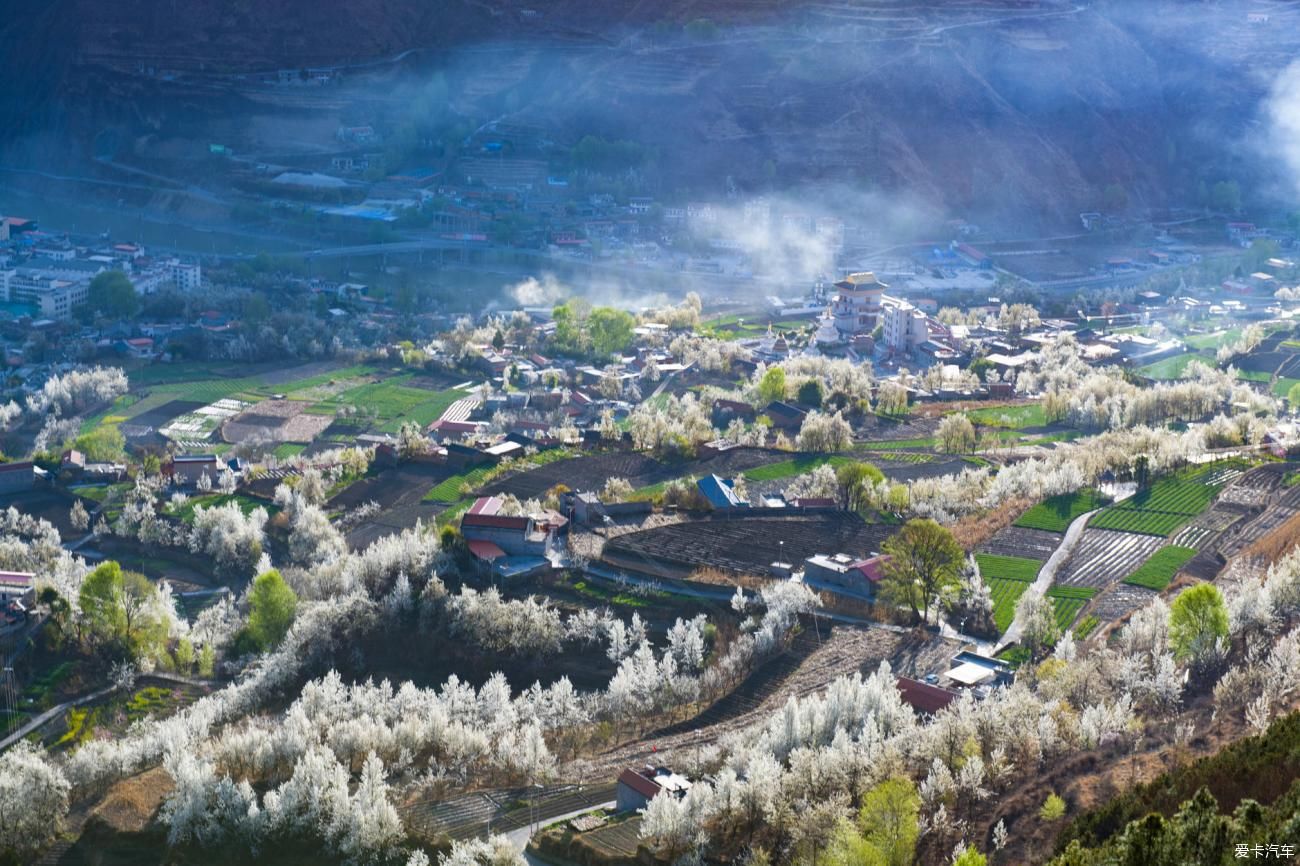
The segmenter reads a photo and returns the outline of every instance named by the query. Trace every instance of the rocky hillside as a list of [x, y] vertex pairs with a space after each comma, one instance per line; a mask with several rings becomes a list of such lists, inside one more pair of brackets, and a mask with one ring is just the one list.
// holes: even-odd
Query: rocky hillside
[[491, 0], [373, 0], [230, 0], [218, 4], [172, 0], [57, 0], [27, 7], [0, 24], [0, 50], [9, 60], [0, 111], [10, 141], [36, 135], [42, 146], [12, 151], [12, 160], [85, 153], [106, 126], [126, 136], [165, 133], [175, 118], [222, 117], [225, 138], [242, 105], [218, 84], [169, 92], [159, 70], [190, 76], [228, 77], [282, 68], [365, 63], [409, 52], [416, 75], [444, 74], [454, 109], [470, 119], [505, 117], [566, 143], [588, 134], [636, 141], [655, 148], [659, 178], [668, 185], [719, 189], [727, 177], [741, 191], [817, 184], [854, 195], [867, 190], [914, 194], [920, 201], [973, 217], [1052, 219], [1066, 225], [1078, 210], [1098, 207], [1107, 185], [1119, 184], [1132, 202], [1156, 208], [1189, 203], [1201, 184], [1229, 178], [1264, 188], [1277, 179], [1255, 146], [1260, 104], [1273, 77], [1300, 47], [1300, 20], [1292, 4], [1065, 2], [1057, 0], [851, 0], [783, 4], [772, 0], [679, 0], [630, 2]]

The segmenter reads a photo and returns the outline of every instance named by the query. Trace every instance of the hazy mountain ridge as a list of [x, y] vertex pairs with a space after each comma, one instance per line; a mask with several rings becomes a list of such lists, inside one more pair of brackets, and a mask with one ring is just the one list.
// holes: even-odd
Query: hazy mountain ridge
[[[421, 73], [446, 68], [454, 106], [488, 116], [513, 92], [509, 119], [529, 122], [562, 142], [591, 133], [654, 145], [670, 183], [706, 187], [728, 176], [742, 189], [822, 183], [911, 193], [926, 202], [975, 215], [1013, 213], [1069, 220], [1073, 212], [1101, 205], [1101, 189], [1119, 183], [1133, 203], [1157, 208], [1189, 203], [1199, 183], [1233, 177], [1248, 187], [1270, 183], [1270, 169], [1243, 140], [1294, 33], [1286, 23], [1247, 25], [1245, 7], [1180, 4], [1177, 20], [1152, 6], [1031, 2], [778, 4], [771, 2], [596, 3], [572, 0], [531, 8], [514, 2], [384, 0], [365, 4], [280, 0], [210, 4], [139, 0], [110, 4], [64, 0], [5, 30], [16, 78], [32, 80], [3, 99], [20, 132], [54, 131], [75, 153], [107, 124], [127, 135], [166, 131], [171, 115], [226, 115], [240, 107], [219, 91], [172, 93], [155, 79], [160, 68], [235, 74], [317, 64], [357, 64], [420, 49], [413, 63]], [[682, 27], [709, 18], [711, 30], [683, 38]], [[506, 49], [502, 52], [480, 52], [486, 42]]]

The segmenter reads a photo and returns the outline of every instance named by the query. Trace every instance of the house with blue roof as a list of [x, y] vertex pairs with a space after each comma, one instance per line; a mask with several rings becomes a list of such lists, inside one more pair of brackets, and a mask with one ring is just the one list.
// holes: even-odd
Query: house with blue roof
[[738, 508], [750, 508], [749, 503], [739, 497], [735, 490], [734, 480], [721, 478], [714, 474], [700, 478], [697, 482], [697, 486], [700, 492], [715, 510], [724, 510]]

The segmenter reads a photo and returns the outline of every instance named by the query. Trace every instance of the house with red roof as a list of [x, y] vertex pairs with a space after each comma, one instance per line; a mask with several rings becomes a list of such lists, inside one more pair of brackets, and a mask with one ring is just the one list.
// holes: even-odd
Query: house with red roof
[[933, 715], [949, 705], [958, 697], [958, 693], [942, 687], [903, 676], [897, 678], [896, 685], [904, 702], [922, 715]]
[[880, 583], [884, 576], [883, 567], [888, 557], [878, 555], [864, 558], [838, 553], [833, 555], [818, 554], [807, 558], [804, 562], [804, 580], [811, 585], [834, 592], [841, 591], [845, 594], [869, 601], [874, 601]]

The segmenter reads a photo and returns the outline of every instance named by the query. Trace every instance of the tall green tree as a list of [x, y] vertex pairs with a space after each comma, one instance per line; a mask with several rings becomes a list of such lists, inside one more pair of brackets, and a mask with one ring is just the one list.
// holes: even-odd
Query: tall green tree
[[767, 369], [758, 386], [759, 395], [765, 404], [784, 400], [786, 396], [786, 377], [784, 369], [778, 366], [774, 366]]
[[882, 866], [908, 866], [914, 861], [919, 833], [920, 797], [914, 782], [904, 777], [892, 777], [877, 784], [865, 794], [858, 816], [858, 826], [865, 843], [876, 852]]
[[249, 616], [246, 628], [248, 636], [259, 649], [265, 650], [277, 645], [287, 632], [295, 617], [298, 599], [276, 568], [260, 574], [254, 581], [249, 596]]
[[873, 490], [877, 484], [884, 480], [884, 476], [880, 469], [871, 463], [861, 462], [854, 462], [839, 466], [836, 471], [837, 490], [840, 507], [854, 512], [863, 510], [869, 502]]
[[885, 600], [896, 605], [905, 605], [911, 609], [915, 621], [929, 623], [929, 610], [960, 589], [960, 570], [964, 561], [964, 552], [950, 531], [931, 519], [918, 519], [909, 520], [901, 530], [884, 542], [881, 552], [889, 557], [884, 564], [880, 590]]
[[636, 320], [625, 311], [610, 307], [599, 307], [592, 310], [588, 320], [588, 332], [593, 353], [605, 357], [625, 351], [631, 344]]
[[88, 288], [87, 304], [94, 312], [116, 318], [129, 318], [138, 311], [140, 304], [139, 296], [133, 284], [127, 275], [119, 270], [109, 270], [96, 275], [91, 281]]
[[85, 625], [85, 634], [93, 643], [113, 640], [124, 635], [126, 630], [126, 617], [123, 604], [125, 591], [123, 574], [119, 564], [114, 561], [106, 561], [91, 572], [83, 582], [79, 596], [79, 606]]
[[1170, 607], [1169, 622], [1169, 639], [1176, 658], [1180, 660], [1189, 660], [1196, 664], [1203, 664], [1215, 654], [1220, 640], [1226, 638], [1229, 632], [1229, 619], [1226, 604], [1218, 588], [1214, 584], [1202, 583], [1185, 590], [1176, 597]]

